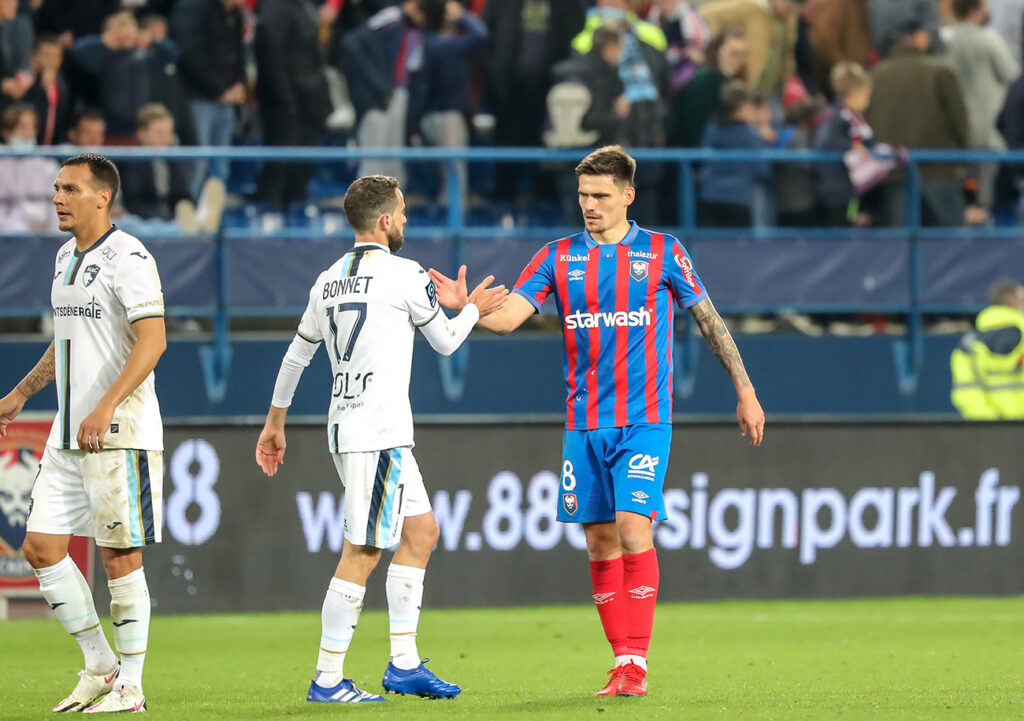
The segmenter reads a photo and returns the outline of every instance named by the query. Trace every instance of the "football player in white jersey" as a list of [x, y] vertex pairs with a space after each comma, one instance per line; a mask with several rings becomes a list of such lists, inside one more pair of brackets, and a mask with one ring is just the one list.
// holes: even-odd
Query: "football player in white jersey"
[[[57, 175], [54, 200], [60, 229], [74, 235], [57, 253], [51, 294], [54, 316], [54, 340], [32, 371], [0, 403], [0, 436], [30, 396], [57, 380], [58, 410], [34, 485], [23, 552], [38, 577], [41, 593], [65, 629], [78, 641], [86, 664], [72, 693], [54, 707], [54, 711], [135, 712], [146, 710], [141, 678], [148, 638], [151, 605], [142, 563], [142, 547], [160, 541], [162, 514], [162, 424], [152, 373], [166, 346], [161, 285], [155, 261], [140, 241], [111, 225], [109, 210], [121, 184], [115, 164], [100, 155], [86, 154], [66, 159]], [[111, 650], [99, 621], [87, 581], [67, 553], [71, 535], [93, 536], [100, 549], [109, 584], [114, 641], [119, 657]]]
[[[396, 178], [374, 175], [355, 180], [344, 198], [344, 211], [356, 235], [354, 247], [320, 275], [310, 292], [308, 305], [280, 368], [269, 413], [257, 445], [256, 461], [268, 476], [274, 476], [285, 454], [285, 418], [302, 372], [322, 342], [330, 358], [333, 376], [328, 424], [328, 446], [345, 489], [343, 551], [322, 608], [322, 634], [316, 672], [306, 699], [315, 702], [381, 702], [383, 697], [361, 690], [343, 674], [343, 663], [362, 608], [366, 582], [384, 550], [399, 542], [388, 571], [386, 584], [390, 622], [391, 656], [382, 681], [385, 691], [435, 698], [456, 696], [462, 689], [440, 679], [420, 661], [416, 641], [425, 567], [440, 533], [413, 453], [413, 429], [409, 389], [414, 336], [417, 327], [435, 350], [447, 356], [460, 346], [480, 318], [499, 308], [507, 296], [504, 286], [489, 288], [491, 276], [478, 285], [452, 320], [439, 307], [434, 286], [420, 264], [394, 255], [402, 247], [405, 203]], [[464, 270], [459, 275], [466, 300]]]

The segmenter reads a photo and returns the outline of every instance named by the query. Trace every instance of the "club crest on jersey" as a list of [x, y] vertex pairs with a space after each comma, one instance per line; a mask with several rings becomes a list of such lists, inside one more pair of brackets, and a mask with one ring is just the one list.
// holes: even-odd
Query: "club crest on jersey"
[[648, 274], [649, 263], [646, 261], [635, 260], [630, 263], [630, 275], [634, 280], [641, 281], [647, 278]]
[[100, 268], [97, 264], [92, 264], [85, 268], [83, 275], [83, 282], [86, 287], [90, 285], [95, 279], [99, 273]]
[[563, 507], [567, 514], [571, 516], [575, 514], [578, 509], [578, 502], [576, 494], [572, 493], [563, 493]]

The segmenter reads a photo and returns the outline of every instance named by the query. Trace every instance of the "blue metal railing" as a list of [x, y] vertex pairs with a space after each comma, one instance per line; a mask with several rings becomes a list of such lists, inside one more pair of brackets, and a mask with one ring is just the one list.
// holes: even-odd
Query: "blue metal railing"
[[[702, 228], [697, 224], [697, 171], [700, 164], [720, 162], [842, 163], [841, 153], [780, 150], [742, 151], [713, 151], [709, 149], [638, 149], [629, 151], [640, 165], [651, 162], [678, 165], [678, 228], [667, 229], [691, 241], [746, 233], [758, 239], [812, 235], [816, 238], [875, 240], [898, 238], [909, 241], [909, 303], [885, 309], [907, 316], [907, 333], [893, 344], [900, 391], [909, 394], [915, 390], [922, 360], [922, 316], [926, 310], [922, 304], [922, 243], [932, 238], [1005, 236], [1007, 230], [922, 228], [920, 166], [934, 164], [1002, 163], [1024, 165], [1024, 151], [967, 151], [921, 150], [909, 152], [904, 178], [906, 197], [906, 225], [901, 228], [822, 228], [812, 229], [756, 228], [749, 230]], [[446, 237], [453, 241], [453, 266], [463, 262], [466, 241], [475, 237], [499, 238], [520, 237], [544, 239], [579, 231], [575, 228], [470, 226], [466, 224], [465, 192], [457, 166], [462, 162], [543, 163], [577, 163], [587, 151], [534, 148], [448, 148], [234, 147], [170, 148], [159, 151], [137, 147], [106, 147], [97, 150], [115, 161], [145, 159], [352, 162], [368, 159], [386, 159], [443, 165], [447, 191], [447, 223], [441, 228], [409, 228], [407, 234], [414, 238]], [[218, 281], [217, 306], [213, 313], [216, 342], [202, 354], [210, 397], [222, 396], [230, 366], [229, 320], [232, 316], [252, 314], [252, 309], [233, 309], [227, 301], [229, 242], [268, 236], [313, 239], [328, 235], [312, 229], [276, 230], [268, 234], [251, 229], [227, 229], [222, 225], [215, 234], [218, 257]], [[687, 319], [678, 354], [677, 391], [689, 396], [695, 377], [698, 337]], [[0, 149], [0, 157], [19, 156], [66, 158], [81, 148], [40, 148], [27, 152]], [[465, 372], [466, 353], [447, 360], [442, 372], [446, 384], [456, 389]], [[737, 305], [725, 309], [733, 312], [773, 310], [770, 306]], [[37, 309], [0, 308], [0, 315], [37, 314]], [[972, 312], [976, 306], [954, 304], [941, 309], [948, 312]], [[828, 312], [857, 312], [856, 306], [821, 308]], [[185, 309], [191, 315], [199, 309]]]

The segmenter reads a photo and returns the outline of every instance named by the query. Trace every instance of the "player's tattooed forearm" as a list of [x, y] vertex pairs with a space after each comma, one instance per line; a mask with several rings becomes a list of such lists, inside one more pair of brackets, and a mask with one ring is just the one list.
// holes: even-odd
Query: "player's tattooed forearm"
[[26, 396], [31, 396], [55, 380], [55, 354], [54, 345], [51, 341], [51, 344], [33, 369], [18, 385], [18, 389]]
[[726, 325], [709, 298], [705, 299], [691, 308], [691, 312], [711, 350], [717, 357], [738, 387], [742, 388], [752, 386], [738, 349]]

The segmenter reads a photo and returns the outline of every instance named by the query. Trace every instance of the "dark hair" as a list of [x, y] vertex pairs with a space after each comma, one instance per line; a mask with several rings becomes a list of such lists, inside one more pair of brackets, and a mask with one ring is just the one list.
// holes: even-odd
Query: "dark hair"
[[445, 23], [447, 0], [419, 0], [418, 7], [423, 16], [423, 21], [424, 29], [434, 32], [439, 32], [443, 27]]
[[343, 203], [346, 216], [351, 227], [359, 234], [372, 232], [380, 216], [393, 213], [397, 205], [396, 191], [400, 184], [396, 178], [377, 174], [359, 178], [352, 182], [346, 192]]
[[0, 116], [0, 129], [4, 135], [13, 131], [19, 122], [22, 115], [30, 113], [38, 118], [38, 114], [34, 105], [28, 103], [20, 102], [11, 105], [6, 108]]
[[62, 162], [61, 167], [76, 166], [84, 165], [88, 166], [94, 180], [94, 184], [111, 191], [111, 204], [116, 197], [120, 189], [120, 176], [116, 165], [106, 157], [93, 153], [85, 153], [70, 157]]
[[575, 174], [577, 178], [583, 175], [594, 175], [599, 176], [610, 175], [618, 182], [624, 183], [628, 186], [633, 187], [637, 164], [635, 160], [625, 152], [620, 145], [607, 145], [592, 152], [581, 161], [575, 168]]
[[1009, 279], [1001, 279], [994, 282], [989, 290], [989, 301], [990, 305], [1017, 305], [1018, 294], [1021, 292], [1021, 284], [1015, 280]]
[[751, 92], [743, 81], [739, 80], [734, 80], [725, 84], [720, 91], [720, 96], [719, 117], [723, 120], [729, 120], [734, 118], [743, 105], [751, 103]]
[[44, 33], [36, 36], [33, 46], [34, 52], [36, 52], [44, 45], [61, 45], [59, 38], [55, 35], [50, 33]]
[[980, 7], [980, 0], [952, 0], [951, 6], [951, 10], [954, 17], [959, 20], [963, 20]]
[[821, 110], [822, 106], [820, 102], [814, 98], [808, 97], [796, 101], [784, 110], [784, 123], [787, 125], [800, 126], [811, 123]]
[[87, 107], [78, 111], [74, 116], [71, 127], [77, 127], [82, 120], [99, 120], [105, 122], [105, 116], [98, 109]]
[[592, 52], [600, 54], [608, 47], [622, 43], [622, 33], [617, 28], [605, 25], [596, 28], [593, 34]]

